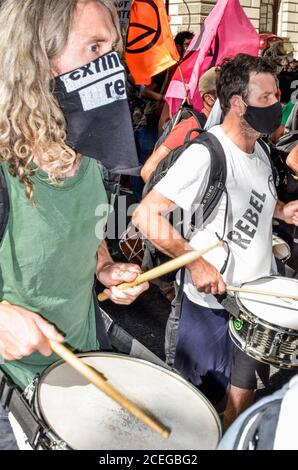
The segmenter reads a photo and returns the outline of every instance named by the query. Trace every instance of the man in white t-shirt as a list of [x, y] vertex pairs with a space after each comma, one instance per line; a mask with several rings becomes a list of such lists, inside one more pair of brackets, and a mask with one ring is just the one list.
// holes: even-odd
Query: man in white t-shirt
[[[193, 235], [188, 243], [167, 221], [165, 215], [179, 205], [184, 211], [184, 221], [189, 221], [194, 210], [200, 203], [206, 188], [210, 171], [210, 156], [206, 147], [197, 143], [192, 144], [169, 170], [167, 174], [144, 199], [134, 213], [133, 222], [156, 247], [174, 258], [193, 248], [200, 249], [217, 240], [217, 233], [228, 242], [230, 255], [227, 247], [214, 249], [200, 259], [188, 265], [186, 271], [180, 323], [178, 328], [175, 367], [215, 403], [219, 398], [218, 392], [227, 388], [230, 381], [232, 361], [235, 365], [232, 374], [232, 381], [227, 410], [227, 424], [252, 402], [256, 385], [256, 372], [262, 375], [267, 366], [250, 358], [239, 350], [234, 349], [228, 334], [228, 314], [214, 296], [225, 292], [227, 284], [238, 284], [270, 274], [272, 257], [272, 236], [271, 221], [273, 216], [290, 223], [298, 224], [298, 200], [285, 205], [277, 200], [270, 162], [264, 149], [257, 141], [261, 134], [271, 134], [281, 123], [281, 106], [277, 99], [277, 90], [274, 70], [264, 59], [239, 53], [234, 59], [227, 60], [222, 64], [217, 85], [217, 92], [224, 117], [223, 125], [212, 127], [210, 132], [219, 139], [225, 153], [227, 166], [226, 190], [217, 206], [207, 221]], [[219, 273], [227, 261], [223, 276]]]

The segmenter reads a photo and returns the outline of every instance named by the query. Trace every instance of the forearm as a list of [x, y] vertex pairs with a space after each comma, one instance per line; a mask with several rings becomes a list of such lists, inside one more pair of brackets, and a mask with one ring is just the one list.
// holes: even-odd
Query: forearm
[[275, 218], [282, 220], [284, 220], [284, 216], [283, 209], [285, 204], [281, 201], [279, 199], [276, 204], [275, 210], [273, 215], [274, 215]]
[[156, 168], [160, 161], [162, 160], [169, 154], [170, 150], [166, 146], [162, 145], [160, 147], [151, 154], [145, 163], [141, 171], [141, 177], [143, 178], [144, 182], [147, 182], [151, 174]]
[[[166, 218], [166, 214], [174, 210], [176, 206], [174, 202], [163, 196], [153, 189], [144, 199], [133, 214], [133, 223], [143, 234], [148, 239], [161, 251], [171, 257], [175, 258], [188, 252], [193, 250], [187, 241], [173, 227]], [[202, 257], [185, 266], [190, 272], [194, 285], [206, 293], [217, 294], [222, 294], [225, 290], [225, 284], [218, 270]]]
[[[147, 239], [148, 239], [161, 251], [171, 257], [175, 258], [192, 250], [189, 244], [173, 227], [167, 220], [162, 213], [150, 213], [151, 217], [147, 217], [145, 211], [137, 209], [134, 215], [133, 222], [141, 231]], [[186, 267], [190, 272], [194, 284], [198, 289], [202, 289], [205, 293], [222, 294], [225, 290], [225, 285], [217, 269], [201, 257], [193, 262], [186, 265]]]
[[174, 258], [183, 254], [188, 251], [192, 250], [188, 243], [168, 221], [161, 213], [154, 213], [149, 209], [147, 212], [145, 208], [138, 208], [133, 215], [133, 223], [142, 233], [148, 240], [150, 240], [155, 247], [167, 255]]
[[97, 278], [101, 284], [108, 288], [104, 292], [106, 293], [109, 299], [115, 303], [123, 305], [129, 305], [143, 292], [148, 289], [149, 285], [148, 283], [141, 283], [143, 284], [124, 290], [126, 291], [120, 290], [117, 286], [124, 282], [132, 282], [141, 272], [140, 267], [131, 263], [124, 263], [114, 262], [110, 255], [105, 240], [99, 245], [97, 253], [98, 259], [96, 274], [97, 274]]
[[102, 269], [106, 265], [114, 263], [113, 259], [111, 257], [105, 240], [103, 240], [100, 244], [97, 251], [97, 258], [96, 275], [98, 278], [99, 273]]
[[165, 103], [162, 110], [161, 115], [158, 126], [158, 134], [161, 135], [163, 129], [163, 125], [172, 117], [171, 115], [169, 106], [167, 102], [165, 102]]
[[[132, 218], [133, 223], [142, 233], [147, 239], [151, 241], [156, 248], [167, 255], [174, 258], [193, 250], [189, 244], [168, 221], [166, 215], [177, 207], [175, 203], [162, 195], [153, 189], [140, 204], [135, 211]], [[201, 268], [208, 266], [210, 271], [210, 265], [202, 257], [186, 267], [192, 272], [194, 268], [198, 272], [202, 272]], [[213, 266], [211, 269], [214, 270]]]
[[145, 98], [157, 101], [162, 101], [164, 100], [164, 96], [160, 93], [150, 89], [147, 87], [142, 91], [141, 96], [143, 98]]

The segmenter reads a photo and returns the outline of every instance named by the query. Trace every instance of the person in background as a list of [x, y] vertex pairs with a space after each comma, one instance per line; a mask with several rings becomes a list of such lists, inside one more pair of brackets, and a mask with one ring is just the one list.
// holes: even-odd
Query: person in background
[[195, 34], [189, 31], [182, 31], [178, 33], [177, 34], [174, 39], [176, 46], [181, 58], [182, 58], [184, 54], [188, 48]]
[[[133, 125], [135, 140], [139, 162], [140, 166], [144, 164], [151, 153], [154, 147], [158, 137], [158, 121], [164, 102], [164, 94], [163, 96], [164, 87], [165, 73], [152, 77], [152, 83], [147, 86], [138, 86], [134, 84], [131, 74], [128, 75], [128, 96]], [[141, 198], [143, 188], [144, 184], [140, 176], [131, 176], [130, 181], [135, 201], [138, 202]]]
[[251, 358], [238, 348], [234, 348], [228, 332], [229, 314], [222, 306], [219, 298], [226, 290], [226, 285], [239, 285], [250, 280], [270, 275], [272, 260], [272, 228], [271, 221], [273, 216], [288, 223], [298, 225], [298, 200], [285, 204], [277, 200], [270, 161], [265, 148], [259, 141], [261, 134], [269, 135], [279, 127], [281, 120], [281, 106], [276, 96], [277, 92], [275, 71], [264, 59], [244, 54], [238, 54], [234, 58], [225, 60], [221, 65], [217, 86], [217, 93], [224, 117], [222, 125], [212, 127], [209, 132], [219, 140], [225, 154], [227, 167], [227, 179], [222, 197], [208, 220], [193, 231], [190, 240], [183, 238], [168, 221], [167, 215], [177, 207], [183, 209], [183, 219], [186, 225], [194, 211], [202, 202], [206, 189], [211, 166], [210, 152], [198, 141], [188, 147], [171, 167], [167, 173], [144, 199], [133, 214], [132, 223], [160, 250], [174, 258], [194, 249], [202, 249], [221, 238], [227, 242], [224, 247], [214, 249], [186, 267], [180, 318], [177, 335], [177, 346], [174, 366], [188, 380], [200, 389], [214, 404], [218, 404], [228, 391], [228, 401], [225, 417], [226, 427], [247, 407], [253, 402], [256, 385], [256, 374], [263, 376], [269, 366]]
[[[187, 31], [181, 31], [175, 36], [174, 40], [178, 51], [180, 55], [180, 61], [183, 61], [183, 56], [188, 48], [194, 36], [194, 33]], [[160, 116], [158, 127], [158, 134], [160, 135], [162, 131], [164, 125], [171, 117], [170, 109], [167, 102], [165, 102], [162, 109]], [[177, 63], [169, 69], [169, 75], [167, 85], [168, 86], [177, 67]], [[165, 92], [167, 88], [166, 86]]]
[[[169, 152], [183, 144], [188, 133], [190, 131], [199, 127], [203, 128], [216, 100], [217, 96], [216, 87], [217, 70], [214, 66], [206, 72], [200, 79], [198, 84], [199, 90], [203, 100], [203, 107], [200, 113], [197, 113], [197, 119], [192, 116], [183, 120], [175, 126], [162, 144], [153, 152], [145, 163], [141, 170], [141, 175], [144, 181], [146, 182], [161, 160], [167, 156]], [[190, 136], [191, 139], [195, 138], [198, 134], [198, 132], [193, 132]], [[200, 125], [197, 124], [199, 120]]]

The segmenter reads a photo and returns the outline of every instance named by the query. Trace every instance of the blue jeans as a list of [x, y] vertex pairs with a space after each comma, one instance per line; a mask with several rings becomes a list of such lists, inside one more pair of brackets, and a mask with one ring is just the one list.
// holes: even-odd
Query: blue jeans
[[213, 309], [201, 306], [192, 302], [184, 295], [182, 301], [181, 317], [177, 333], [177, 346], [174, 367], [188, 380], [194, 385], [215, 405], [223, 399], [230, 381], [233, 348], [233, 344], [229, 336], [228, 327], [228, 323], [229, 315], [224, 309]]
[[0, 406], [0, 450], [18, 450], [17, 442], [16, 441], [8, 418], [8, 413], [3, 409], [1, 405]]
[[[135, 130], [134, 132], [137, 151], [139, 163], [143, 165], [147, 159], [151, 154], [153, 150], [158, 137], [157, 126], [151, 126], [147, 125], [146, 127], [141, 127]], [[136, 203], [141, 200], [144, 183], [141, 177], [131, 176], [131, 185], [133, 192]]]

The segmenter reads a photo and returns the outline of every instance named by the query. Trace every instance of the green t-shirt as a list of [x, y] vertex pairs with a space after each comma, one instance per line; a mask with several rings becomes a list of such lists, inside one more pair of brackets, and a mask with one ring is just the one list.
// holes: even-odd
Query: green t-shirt
[[291, 101], [284, 105], [284, 106], [282, 110], [282, 120], [281, 124], [284, 126], [285, 126], [288, 119], [293, 109], [294, 105], [295, 104]]
[[[0, 249], [0, 298], [39, 314], [52, 323], [65, 335], [65, 343], [78, 351], [88, 351], [98, 349], [95, 327], [95, 316], [92, 292], [96, 267], [96, 251], [102, 239], [108, 212], [107, 199], [100, 170], [96, 161], [88, 158], [83, 158], [77, 174], [57, 186], [50, 183], [45, 173], [39, 169], [33, 177], [35, 208], [25, 195], [24, 185], [9, 174], [7, 165], [3, 164], [10, 200], [9, 219]], [[40, 373], [49, 365], [58, 359], [54, 354], [49, 357], [34, 353], [17, 361], [7, 361], [1, 366], [22, 389], [30, 383], [36, 374]]]

